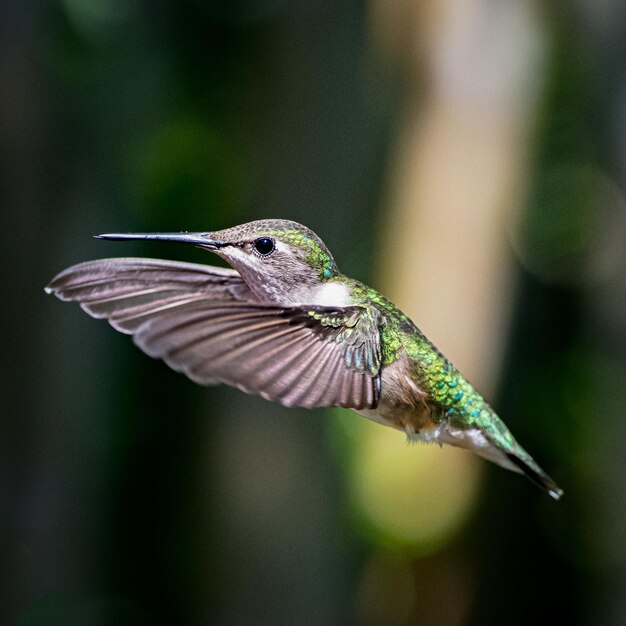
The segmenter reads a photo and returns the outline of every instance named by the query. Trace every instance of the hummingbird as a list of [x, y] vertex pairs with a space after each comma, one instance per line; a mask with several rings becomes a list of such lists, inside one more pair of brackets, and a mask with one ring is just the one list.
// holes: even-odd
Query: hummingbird
[[95, 237], [110, 240], [152, 240], [190, 244], [218, 255], [232, 267], [226, 268], [183, 262], [142, 258], [107, 258], [75, 264], [55, 276], [45, 289], [65, 301], [76, 301], [91, 317], [108, 320], [115, 329], [131, 336], [141, 350], [202, 385], [226, 384], [290, 407], [346, 407], [373, 421], [405, 432], [409, 441], [431, 442], [464, 448], [507, 469], [525, 475], [557, 500], [563, 492], [518, 443], [490, 405], [402, 311], [377, 291], [341, 273], [325, 243], [309, 228], [289, 220], [267, 218], [212, 232], [102, 234]]

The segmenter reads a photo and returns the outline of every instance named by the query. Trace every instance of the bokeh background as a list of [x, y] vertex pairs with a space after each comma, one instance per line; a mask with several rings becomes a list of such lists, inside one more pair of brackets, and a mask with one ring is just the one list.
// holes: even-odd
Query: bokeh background
[[[465, 625], [551, 623], [614, 625], [626, 623], [626, 409], [626, 66], [626, 4], [620, 0], [430, 0], [177, 0], [4, 0], [0, 6], [0, 130], [3, 297], [2, 355], [0, 623], [33, 625], [256, 624]], [[372, 284], [397, 302], [495, 405], [515, 434], [566, 491], [558, 504], [523, 479], [455, 449], [406, 445], [402, 436], [345, 411], [292, 411], [227, 388], [200, 388], [134, 349], [129, 339], [42, 292], [50, 277], [71, 263], [107, 256], [151, 256], [215, 263], [206, 253], [175, 246], [95, 241], [98, 232], [216, 229], [262, 217], [282, 217], [304, 222], [324, 238], [344, 272]]]

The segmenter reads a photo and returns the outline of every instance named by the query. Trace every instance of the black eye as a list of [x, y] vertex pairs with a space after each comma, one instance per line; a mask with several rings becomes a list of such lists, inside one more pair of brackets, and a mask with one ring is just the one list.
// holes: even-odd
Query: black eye
[[262, 256], [266, 256], [272, 253], [275, 249], [275, 244], [273, 239], [265, 237], [263, 237], [258, 239], [254, 241], [254, 246], [257, 252]]

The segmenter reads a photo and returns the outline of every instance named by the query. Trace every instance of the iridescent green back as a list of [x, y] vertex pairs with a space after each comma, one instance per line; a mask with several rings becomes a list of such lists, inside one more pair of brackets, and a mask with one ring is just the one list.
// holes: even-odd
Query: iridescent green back
[[447, 421], [451, 426], [463, 428], [478, 428], [492, 441], [504, 450], [518, 454], [523, 451], [517, 443], [508, 429], [486, 401], [460, 373], [430, 342], [413, 324], [412, 332], [401, 332], [402, 344], [407, 354], [414, 363], [417, 378], [423, 389], [427, 391], [435, 408], [433, 418], [436, 422]]
[[378, 292], [356, 281], [345, 279], [352, 286], [354, 303], [374, 306], [382, 313], [383, 319], [380, 330], [382, 359], [384, 366], [393, 363], [404, 350], [414, 366], [411, 373], [421, 389], [427, 393], [432, 412], [432, 418], [435, 423], [446, 422], [456, 428], [478, 428], [492, 441], [504, 450], [520, 455], [526, 459], [531, 459], [517, 443], [507, 428], [485, 400], [447, 359], [436, 348], [402, 311]]

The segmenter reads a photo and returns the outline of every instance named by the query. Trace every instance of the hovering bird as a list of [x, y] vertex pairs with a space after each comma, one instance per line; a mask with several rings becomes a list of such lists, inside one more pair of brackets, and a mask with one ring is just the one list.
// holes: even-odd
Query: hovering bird
[[214, 232], [103, 234], [97, 238], [119, 240], [152, 240], [187, 243], [215, 253], [233, 267], [228, 269], [199, 264], [142, 258], [116, 258], [88, 261], [68, 268], [53, 278], [45, 290], [63, 300], [77, 302], [90, 316], [107, 319], [114, 328], [133, 337], [134, 343], [151, 357], [162, 359], [171, 367], [204, 386], [223, 383], [286, 405], [310, 408], [338, 406], [353, 409], [362, 416], [405, 432], [410, 441], [436, 442], [465, 448], [503, 467], [524, 474], [557, 500], [563, 492], [521, 446], [489, 405], [404, 313], [378, 292], [340, 273], [330, 251], [316, 234], [304, 226], [289, 220], [270, 219], [257, 221]]

